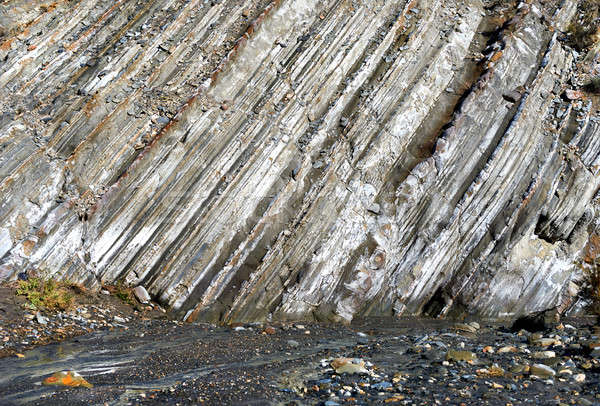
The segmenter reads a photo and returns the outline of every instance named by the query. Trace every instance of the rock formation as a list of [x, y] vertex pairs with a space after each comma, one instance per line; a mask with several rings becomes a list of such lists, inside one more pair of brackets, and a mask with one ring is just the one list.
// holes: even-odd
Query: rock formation
[[434, 316], [474, 314], [493, 317], [526, 313], [572, 303], [582, 273], [577, 264], [599, 229], [598, 200], [600, 181], [600, 117], [596, 95], [584, 85], [597, 67], [595, 56], [574, 49], [568, 28], [582, 18], [584, 1], [342, 0], [222, 0], [76, 0], [51, 2], [14, 0], [0, 4], [0, 279], [15, 279], [22, 271], [82, 283], [92, 288], [118, 282], [146, 288], [152, 297], [188, 320], [245, 321], [268, 318], [343, 321], [370, 315], [428, 314]]

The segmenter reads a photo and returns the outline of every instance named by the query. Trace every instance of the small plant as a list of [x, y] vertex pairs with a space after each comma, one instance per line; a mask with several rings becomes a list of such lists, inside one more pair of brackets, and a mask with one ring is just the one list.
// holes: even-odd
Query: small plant
[[27, 299], [29, 307], [34, 309], [57, 310], [66, 311], [74, 305], [74, 296], [71, 290], [75, 285], [69, 282], [58, 282], [52, 279], [45, 280], [35, 277], [31, 277], [27, 280], [22, 280], [18, 282], [17, 295], [23, 296]]
[[133, 291], [129, 288], [124, 287], [120, 282], [119, 284], [114, 287], [114, 295], [122, 301], [127, 304], [133, 306], [135, 303], [134, 298], [132, 292]]

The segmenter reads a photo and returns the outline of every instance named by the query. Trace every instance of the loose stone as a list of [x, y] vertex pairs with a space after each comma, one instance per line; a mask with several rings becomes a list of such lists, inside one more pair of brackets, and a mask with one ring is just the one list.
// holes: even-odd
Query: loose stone
[[533, 375], [544, 378], [550, 377], [555, 375], [556, 373], [553, 369], [543, 364], [535, 364], [530, 367], [530, 374]]

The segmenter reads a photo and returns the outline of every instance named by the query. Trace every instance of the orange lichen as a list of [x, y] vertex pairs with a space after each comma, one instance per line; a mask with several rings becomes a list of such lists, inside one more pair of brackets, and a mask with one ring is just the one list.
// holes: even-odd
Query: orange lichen
[[14, 40], [14, 38], [9, 38], [0, 45], [0, 50], [7, 50], [11, 49], [11, 44]]
[[51, 376], [44, 379], [42, 382], [43, 385], [58, 385], [72, 387], [83, 387], [90, 388], [94, 386], [88, 382], [80, 375], [76, 372], [72, 371], [61, 371], [55, 373]]
[[503, 51], [497, 51], [491, 56], [490, 60], [491, 62], [495, 62], [499, 60], [502, 57]]

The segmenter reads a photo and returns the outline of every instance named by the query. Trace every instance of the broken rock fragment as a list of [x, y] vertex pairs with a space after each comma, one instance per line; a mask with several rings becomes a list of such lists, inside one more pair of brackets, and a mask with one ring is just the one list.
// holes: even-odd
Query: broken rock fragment
[[150, 295], [144, 287], [140, 285], [141, 286], [134, 287], [133, 292], [136, 298], [140, 303], [145, 304], [149, 303], [151, 299]]
[[477, 357], [473, 352], [462, 350], [449, 350], [446, 355], [446, 360], [449, 361], [474, 361]]
[[361, 359], [353, 358], [337, 358], [332, 360], [330, 364], [338, 374], [345, 374], [343, 373], [352, 374], [356, 374], [369, 373], [365, 366], [365, 361]]
[[61, 371], [55, 373], [49, 377], [45, 378], [42, 383], [44, 385], [53, 385], [73, 387], [80, 387], [91, 388], [94, 386], [88, 382], [78, 373], [74, 371]]

